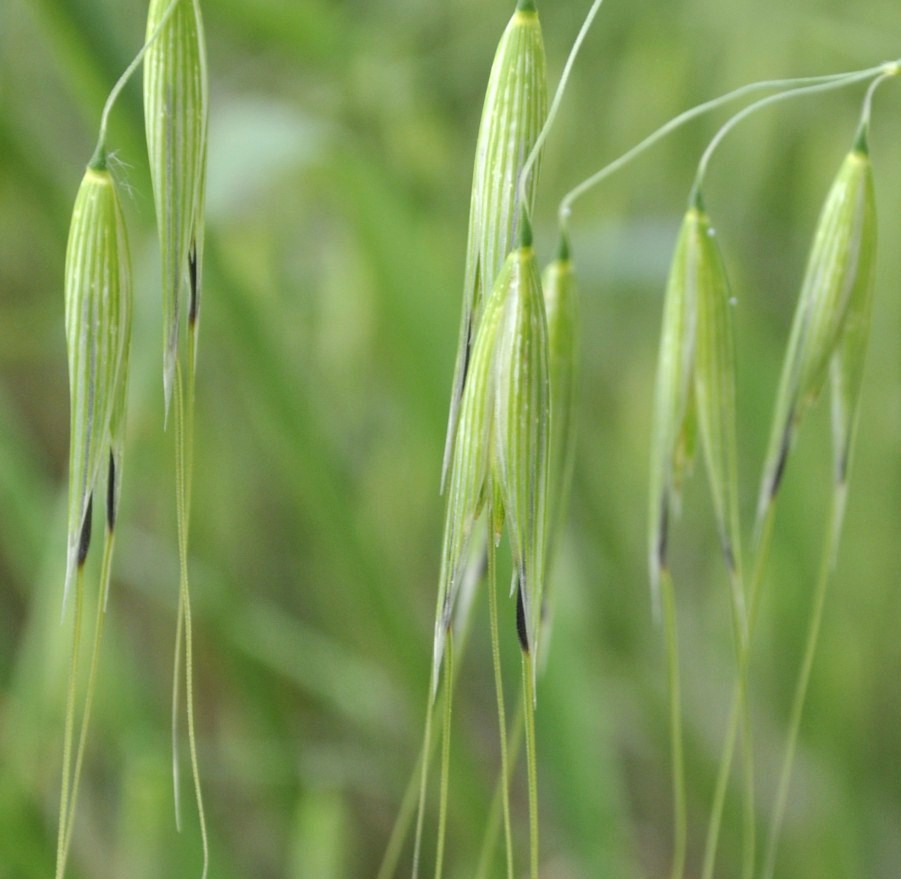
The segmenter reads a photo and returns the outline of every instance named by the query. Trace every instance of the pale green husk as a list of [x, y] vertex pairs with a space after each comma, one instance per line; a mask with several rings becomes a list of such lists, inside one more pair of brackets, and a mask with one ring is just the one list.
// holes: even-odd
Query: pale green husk
[[[779, 387], [761, 488], [758, 511], [759, 521], [778, 490], [797, 427], [808, 406], [817, 399], [825, 383], [833, 356], [841, 349], [844, 365], [835, 368], [847, 373], [847, 389], [838, 392], [844, 397], [858, 385], [865, 341], [861, 326], [866, 325], [874, 278], [876, 233], [875, 199], [870, 159], [863, 150], [854, 149], [846, 157], [829, 192], [819, 218], [795, 314]], [[849, 351], [842, 342], [852, 311], [855, 329], [848, 341]]]
[[695, 205], [685, 215], [673, 259], [667, 287], [657, 378], [652, 436], [649, 560], [654, 609], [659, 609], [660, 573], [667, 564], [667, 533], [677, 506], [682, 477], [692, 460], [697, 439], [702, 447], [720, 540], [730, 572], [735, 573], [740, 559], [735, 428], [735, 359], [729, 287], [723, 263], [708, 216]]
[[[490, 73], [477, 142], [473, 177], [461, 321], [442, 474], [442, 488], [445, 483], [452, 457], [461, 401], [485, 298], [492, 287], [505, 259], [517, 242], [520, 213], [520, 174], [545, 121], [548, 101], [545, 55], [539, 17], [534, 9], [515, 12], [501, 38]], [[526, 184], [527, 200], [531, 209], [538, 180], [540, 160], [536, 162]]]
[[551, 546], [560, 527], [571, 484], [575, 453], [576, 423], [574, 417], [578, 361], [578, 299], [573, 264], [567, 255], [562, 255], [547, 266], [543, 275], [542, 284], [548, 333], [549, 384], [550, 390], [550, 450], [548, 510], [549, 536]]
[[66, 329], [70, 388], [70, 450], [67, 569], [63, 602], [68, 596], [78, 563], [79, 541], [89, 504], [110, 450], [111, 420], [124, 383], [131, 310], [131, 273], [125, 225], [114, 181], [108, 171], [89, 168], [85, 174], [76, 198], [68, 241], [65, 270]]
[[434, 687], [443, 652], [446, 631], [451, 624], [473, 525], [490, 497], [496, 512], [488, 539], [499, 539], [502, 526], [507, 525], [514, 565], [514, 588], [519, 588], [525, 620], [524, 644], [533, 654], [536, 649], [544, 576], [544, 558], [547, 535], [547, 491], [549, 456], [549, 390], [548, 339], [540, 280], [531, 247], [521, 247], [509, 255], [487, 301], [473, 348], [469, 376], [462, 397], [459, 429], [450, 472], [436, 622], [433, 674]]
[[[164, 387], [167, 412], [171, 397], [182, 317], [186, 309], [196, 312], [202, 266], [208, 111], [207, 62], [202, 20], [198, 0], [181, 0], [146, 53], [144, 85], [145, 121], [150, 168], [159, 232], [162, 264], [164, 355]], [[170, 0], [151, 0], [147, 24], [148, 39], [154, 32], [169, 8]]]

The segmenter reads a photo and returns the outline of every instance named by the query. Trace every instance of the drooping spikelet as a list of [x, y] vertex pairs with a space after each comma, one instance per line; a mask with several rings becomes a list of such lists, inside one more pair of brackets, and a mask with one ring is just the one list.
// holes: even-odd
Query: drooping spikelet
[[[838, 352], [841, 363], [836, 366], [840, 407], [848, 408], [850, 393], [856, 396], [866, 343], [865, 339], [874, 279], [876, 234], [875, 199], [871, 164], [865, 143], [861, 139], [844, 159], [820, 214], [795, 314], [779, 387], [758, 505], [758, 522], [778, 491], [797, 428], [806, 409], [820, 394], [827, 378], [831, 361]], [[842, 415], [843, 430], [850, 438], [850, 428], [846, 416]], [[847, 441], [838, 438], [839, 447], [847, 447]], [[844, 458], [845, 448], [840, 454], [840, 463]], [[852, 333], [844, 343], [845, 332]]]
[[[520, 214], [520, 177], [522, 169], [538, 137], [547, 113], [547, 89], [545, 56], [541, 29], [534, 3], [520, 1], [500, 40], [489, 78], [477, 142], [473, 177], [461, 320], [442, 475], [442, 488], [446, 481], [454, 447], [462, 395], [469, 371], [475, 338], [482, 315], [484, 301], [508, 255], [518, 240], [518, 225]], [[540, 162], [535, 162], [526, 185], [527, 198], [531, 209], [538, 180]]]
[[131, 313], [131, 274], [126, 232], [121, 207], [113, 179], [101, 158], [86, 170], [76, 198], [68, 241], [65, 270], [66, 329], [70, 388], [70, 449], [67, 569], [64, 593], [65, 603], [76, 571], [86, 555], [91, 502], [100, 474], [110, 455], [110, 434], [113, 415], [124, 381]]
[[179, 0], [177, 7], [169, 13], [170, 0], [151, 0], [147, 24], [148, 39], [153, 35], [166, 15], [171, 15], [146, 53], [144, 87], [145, 119], [150, 169], [160, 238], [162, 266], [164, 354], [164, 389], [167, 412], [171, 397], [182, 317], [186, 310], [190, 320], [196, 320], [199, 304], [203, 245], [208, 106], [207, 62], [202, 20], [198, 0]]
[[530, 238], [509, 255], [486, 302], [473, 349], [468, 378], [461, 403], [459, 432], [455, 446], [448, 492], [435, 637], [433, 679], [436, 683], [448, 627], [451, 623], [473, 527], [489, 498], [495, 508], [494, 522], [489, 523], [489, 539], [499, 540], [502, 527], [507, 525], [514, 565], [514, 587], [519, 605], [519, 632], [524, 650], [536, 651], [543, 584], [547, 521], [546, 505], [549, 457], [549, 397], [548, 342], [541, 286]]
[[[652, 439], [649, 558], [652, 592], [656, 609], [659, 605], [660, 570], [668, 565], [668, 529], [678, 501], [682, 478], [690, 465], [698, 438], [702, 446], [720, 540], [730, 574], [735, 575], [740, 560], [735, 429], [735, 359], [728, 282], [723, 261], [708, 217], [697, 198], [685, 215], [673, 259], [667, 287], [656, 389]], [[743, 603], [740, 593], [735, 593], [735, 607], [743, 626]]]
[[550, 398], [550, 452], [548, 516], [551, 544], [563, 516], [563, 510], [569, 493], [574, 460], [576, 429], [574, 414], [577, 385], [578, 350], [578, 300], [575, 275], [565, 238], [556, 259], [547, 266], [542, 278], [542, 284], [548, 333], [549, 378]]

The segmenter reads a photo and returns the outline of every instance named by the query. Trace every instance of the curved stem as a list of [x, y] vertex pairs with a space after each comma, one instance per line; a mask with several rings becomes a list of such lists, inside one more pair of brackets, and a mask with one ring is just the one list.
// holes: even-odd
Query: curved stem
[[181, 369], [177, 364], [175, 385], [176, 393], [175, 421], [176, 471], [176, 497], [180, 579], [180, 604], [184, 619], [185, 687], [189, 753], [202, 842], [203, 856], [202, 879], [206, 879], [209, 861], [209, 846], [200, 780], [199, 764], [196, 743], [193, 690], [193, 645], [188, 563], [188, 503], [186, 497], [186, 472], [185, 402]]
[[746, 118], [759, 110], [784, 100], [839, 88], [865, 80], [881, 73], [885, 77], [885, 65], [845, 75], [832, 80], [792, 89], [775, 95], [771, 95], [752, 104], [737, 113], [723, 125], [711, 141], [701, 157], [692, 190], [693, 194], [700, 191], [712, 155], [725, 137], [733, 128]]
[[763, 868], [761, 875], [762, 879], [770, 879], [774, 870], [779, 836], [784, 816], [793, 764], [807, 690], [818, 640], [827, 588], [835, 554], [835, 549], [841, 525], [840, 511], [842, 507], [840, 496], [844, 489], [844, 484], [836, 485], [832, 501], [827, 536], [824, 543], [819, 574], [815, 589], [812, 613], [809, 623], [805, 648], [792, 705], [789, 734], [784, 753], [775, 802], [768, 833]]
[[[492, 658], [494, 672], [500, 736], [501, 778], [501, 797], [505, 842], [507, 874], [508, 879], [513, 879], [514, 871], [509, 796], [509, 763], [507, 747], [507, 729], [499, 637], [497, 598], [496, 548], [489, 528], [488, 551], [488, 592]], [[493, 510], [488, 510], [488, 521], [493, 522]]]
[[561, 228], [565, 229], [575, 201], [604, 180], [615, 173], [672, 132], [691, 121], [732, 101], [757, 91], [832, 83], [853, 76], [865, 78], [885, 69], [886, 64], [863, 71], [810, 77], [760, 81], [742, 86], [681, 113], [659, 128], [629, 150], [575, 187], [561, 201], [558, 212]]
[[882, 74], [871, 83], [865, 95], [861, 117], [860, 126], [860, 136], [865, 144], [870, 121], [872, 101], [875, 91], [882, 82], [901, 74], [901, 65], [896, 63], [891, 65], [886, 65]]
[[594, 0], [578, 33], [569, 54], [544, 124], [522, 168], [519, 184], [520, 190], [520, 203], [528, 215], [528, 201], [526, 197], [526, 186], [529, 175], [538, 157], [555, 119], [573, 66], [582, 44], [604, 0]]
[[535, 696], [532, 654], [522, 651], [523, 702], [525, 717], [525, 734], [528, 781], [530, 855], [530, 879], [539, 879], [539, 832], [536, 737], [535, 726]]
[[178, 724], [178, 715], [180, 684], [181, 679], [182, 647], [184, 639], [184, 611], [182, 601], [179, 599], [177, 610], [176, 633], [174, 651], [171, 708], [171, 737], [173, 794], [176, 830], [181, 833], [181, 814], [180, 771]]
[[523, 704], [521, 694], [512, 720], [509, 740], [507, 745], [508, 755], [508, 775], [499, 774], [486, 827], [477, 867], [473, 879], [484, 879], [488, 876], [491, 863], [494, 854], [501, 821], [502, 797], [508, 797], [510, 780], [518, 759], [523, 733]]
[[89, 675], [79, 735], [65, 834], [63, 853], [63, 863], [67, 860], [74, 824], [74, 816], [79, 792], [80, 780], [93, 702], [100, 650], [106, 613], [105, 598], [109, 586], [114, 543], [114, 532], [107, 529], [101, 568], [100, 587], [98, 594], [94, 637], [91, 654]]
[[106, 101], [102, 112], [97, 145], [90, 165], [97, 167], [103, 167], [105, 163], [105, 141], [109, 115], [115, 102], [122, 90], [143, 60], [145, 54], [158, 37], [180, 0], [172, 0], [169, 6], [157, 26], [115, 84]]
[[66, 861], [66, 840], [68, 827], [71, 820], [69, 815], [70, 797], [70, 772], [74, 722], [75, 700], [78, 666], [78, 650], [80, 642], [82, 614], [84, 565], [80, 564], [77, 571], [73, 635], [67, 695], [64, 735], [62, 775], [60, 801], [60, 815], [58, 833], [55, 878], [60, 879], [64, 876]]
[[445, 700], [443, 716], [442, 743], [442, 755], [439, 800], [439, 819], [435, 874], [435, 879], [440, 879], [442, 872], [446, 833], [448, 789], [449, 785], [452, 707], [453, 703], [452, 695], [454, 671], [453, 652], [453, 634], [452, 629], [448, 631], [445, 648]]
[[686, 802], [682, 730], [677, 618], [672, 577], [666, 568], [661, 573], [661, 594], [664, 618], [670, 701], [670, 731], [674, 813], [673, 852], [671, 879], [681, 879], [684, 873], [687, 833]]
[[[776, 510], [775, 501], [771, 500], [765, 512], [756, 549], [754, 568], [750, 585], [749, 602], [748, 633], [744, 648], [740, 655], [725, 739], [719, 765], [713, 803], [711, 809], [705, 845], [702, 879], [712, 879], [714, 870], [723, 812], [736, 739], [743, 716], [742, 700], [747, 698], [745, 694], [751, 642], [759, 610], [764, 572], [769, 554]], [[750, 747], [750, 729], [745, 734]], [[746, 812], [745, 821], [753, 820], [753, 810], [749, 819]], [[749, 770], [747, 763], [745, 769], [746, 777]], [[749, 857], [745, 848], [745, 859]], [[746, 798], [745, 809], [749, 807]], [[746, 859], [744, 869], [748, 869]]]
[[424, 821], [425, 804], [427, 791], [428, 773], [432, 748], [432, 722], [435, 705], [433, 697], [437, 684], [437, 667], [433, 666], [426, 708], [425, 730], [422, 753], [420, 781], [414, 844], [412, 872], [412, 879], [418, 879]]
[[[390, 879], [395, 874], [406, 835], [414, 818], [417, 817], [417, 798], [424, 760], [427, 772], [434, 752], [434, 740], [429, 745], [427, 752], [424, 740], [403, 796], [401, 806], [399, 810], [377, 875], [377, 879]], [[467, 615], [457, 627], [454, 672], [452, 678], [451, 699], [459, 676], [461, 665], [469, 639], [471, 615]], [[470, 562], [471, 566], [463, 578], [476, 577], [478, 583], [482, 578], [485, 565], [484, 558], [485, 553], [480, 550]], [[446, 696], [443, 692], [437, 696], [440, 701]], [[439, 702], [438, 705], [443, 712], [443, 702]], [[430, 694], [434, 690], [430, 686]]]

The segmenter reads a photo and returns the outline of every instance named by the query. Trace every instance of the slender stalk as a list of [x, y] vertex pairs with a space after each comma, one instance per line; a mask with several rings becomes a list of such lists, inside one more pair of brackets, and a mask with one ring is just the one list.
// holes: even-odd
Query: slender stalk
[[890, 68], [893, 72], [896, 65], [883, 65], [865, 70], [840, 76], [832, 80], [796, 88], [763, 98], [738, 112], [722, 126], [707, 147], [700, 160], [693, 187], [693, 192], [700, 191], [711, 157], [726, 135], [737, 125], [746, 118], [759, 110], [784, 100], [839, 88], [869, 79], [876, 75], [880, 79], [895, 73], [888, 73]]
[[187, 470], [186, 457], [185, 406], [183, 383], [180, 366], [176, 366], [175, 444], [176, 448], [176, 497], [180, 579], [180, 605], [184, 620], [185, 677], [186, 710], [189, 750], [203, 850], [203, 862], [202, 879], [206, 879], [209, 861], [209, 848], [197, 753], [193, 697], [193, 646], [188, 565], [188, 502], [186, 496], [186, 476]]
[[435, 704], [432, 694], [436, 691], [438, 669], [433, 666], [432, 674], [426, 708], [425, 730], [422, 753], [420, 783], [414, 843], [412, 874], [412, 879], [418, 879], [424, 821], [424, 817], [428, 775], [430, 761], [427, 755], [431, 755], [432, 747], [432, 723]]
[[[768, 505], [762, 524], [755, 552], [755, 559], [750, 586], [749, 601], [748, 637], [740, 657], [725, 738], [718, 771], [713, 803], [708, 825], [702, 874], [702, 879], [712, 879], [714, 870], [722, 818], [735, 744], [742, 718], [742, 689], [746, 687], [751, 642], [758, 615], [762, 589], [763, 576], [770, 550], [776, 508], [774, 498]], [[750, 729], [745, 739], [750, 743]], [[747, 860], [744, 861], [743, 870], [747, 868]], [[745, 808], [749, 805], [746, 799]]]
[[731, 576], [731, 610], [736, 668], [736, 682], [739, 720], [741, 728], [743, 791], [742, 814], [743, 819], [742, 852], [742, 879], [753, 879], [756, 840], [754, 759], [751, 718], [748, 697], [747, 671], [748, 643], [749, 636], [745, 612], [743, 575], [740, 566]]
[[389, 879], [395, 874], [406, 834], [415, 815], [417, 801], [416, 796], [418, 788], [417, 784], [424, 760], [430, 763], [431, 753], [427, 755], [421, 749], [412, 773], [408, 781], [401, 803], [376, 879]]
[[102, 112], [97, 143], [91, 162], [91, 166], [104, 167], [106, 159], [105, 142], [109, 115], [121, 91], [142, 62], [146, 53], [155, 41], [172, 14], [180, 0], [172, 0], [157, 26], [115, 84], [106, 101]]
[[677, 617], [672, 578], [667, 568], [661, 571], [661, 592], [665, 633], [670, 703], [670, 732], [674, 814], [673, 853], [671, 879], [681, 879], [684, 873], [687, 833], [685, 782], [684, 773], [684, 755], [683, 751]]
[[95, 689], [100, 649], [106, 615], [105, 600], [110, 580], [114, 541], [114, 532], [107, 528], [101, 567], [100, 588], [98, 592], [94, 637], [91, 654], [89, 675], [81, 723], [65, 832], [63, 855], [63, 863], [67, 861], [74, 824], [74, 819], [79, 790], [80, 780]]
[[445, 701], [443, 715], [442, 744], [442, 754], [439, 801], [439, 817], [435, 875], [435, 879], [440, 879], [442, 872], [446, 833], [447, 807], [450, 767], [450, 755], [452, 708], [453, 670], [454, 666], [453, 657], [453, 633], [450, 629], [447, 636], [445, 654]]
[[[425, 768], [427, 772], [434, 752], [435, 740], [431, 741], [427, 753], [424, 739], [409, 780], [377, 875], [377, 879], [389, 879], [395, 874], [406, 835], [417, 811], [417, 793], [425, 759], [427, 764]], [[451, 694], [452, 699], [469, 638], [470, 630], [470, 614], [457, 629], [455, 654], [457, 658], [453, 670]], [[482, 553], [478, 553], [478, 565], [467, 572], [466, 577], [474, 576], [481, 580], [484, 564]], [[444, 690], [437, 697], [436, 710], [443, 710]]]
[[835, 487], [831, 504], [829, 525], [823, 548], [819, 573], [814, 595], [812, 613], [809, 621], [805, 648], [792, 704], [789, 734], [784, 753], [777, 791], [766, 843], [762, 879], [771, 879], [774, 870], [779, 836], [783, 822], [793, 764], [807, 690], [818, 640], [826, 594], [832, 568], [841, 525], [841, 514], [846, 486], [843, 482]]
[[[488, 545], [488, 595], [492, 654], [497, 702], [500, 739], [501, 773], [501, 799], [506, 852], [507, 878], [513, 879], [514, 871], [508, 780], [510, 776], [507, 746], [507, 730], [499, 638], [497, 601], [496, 546], [489, 532]], [[493, 522], [493, 511], [488, 511], [488, 521]]]
[[532, 655], [523, 650], [522, 654], [523, 702], [525, 717], [525, 734], [528, 781], [530, 854], [530, 879], [538, 879], [539, 871], [539, 829], [536, 738], [535, 727], [535, 697]]
[[520, 694], [512, 721], [507, 745], [508, 757], [507, 775], [499, 774], [486, 826], [477, 867], [473, 879], [487, 879], [496, 846], [501, 823], [502, 807], [502, 799], [508, 796], [510, 781], [517, 762], [523, 735], [523, 702]]
[[573, 66], [582, 44], [604, 0], [594, 0], [575, 39], [566, 62], [545, 122], [523, 166], [519, 180], [520, 194], [519, 201], [523, 206], [528, 215], [528, 200], [526, 196], [526, 187], [529, 175], [538, 157], [555, 119], [567, 85]]
[[72, 645], [67, 693], [60, 802], [60, 813], [57, 846], [55, 879], [63, 879], [66, 863], [66, 840], [69, 823], [70, 787], [70, 773], [74, 724], [75, 701], [78, 667], [78, 656], [81, 633], [84, 582], [84, 567], [83, 562], [79, 565], [77, 573]]
[[811, 77], [769, 80], [747, 84], [681, 113], [659, 128], [639, 143], [572, 189], [561, 201], [558, 212], [561, 229], [565, 230], [574, 202], [604, 180], [611, 176], [665, 137], [685, 124], [732, 101], [758, 91], [832, 84], [846, 84], [844, 80], [854, 77], [855, 82], [888, 70], [892, 65], [881, 65], [865, 70]]
[[171, 740], [173, 793], [176, 830], [181, 833], [181, 810], [179, 740], [178, 727], [178, 717], [180, 686], [182, 674], [182, 649], [184, 638], [184, 613], [182, 601], [179, 597], [177, 610], [176, 633], [174, 651], [171, 709]]

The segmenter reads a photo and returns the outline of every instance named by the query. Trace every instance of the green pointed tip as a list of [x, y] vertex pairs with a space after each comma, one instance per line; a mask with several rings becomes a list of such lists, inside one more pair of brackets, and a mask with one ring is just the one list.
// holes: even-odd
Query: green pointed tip
[[531, 224], [526, 210], [524, 209], [521, 214], [520, 227], [520, 236], [519, 234], [520, 247], [525, 248], [531, 247], [533, 242], [533, 236]]
[[692, 188], [689, 198], [689, 209], [693, 209], [701, 212], [705, 211], [704, 203], [702, 193], [699, 185], [696, 183]]
[[852, 151], [860, 153], [865, 156], [869, 156], [868, 132], [869, 134], [869, 120], [864, 118], [861, 122], [856, 135]]
[[518, 0], [516, 8], [516, 12], [536, 13], [537, 9], [534, 0]]
[[107, 171], [107, 152], [103, 143], [98, 143], [98, 144], [88, 164], [89, 168], [94, 171]]
[[557, 256], [557, 260], [561, 262], [570, 262], [571, 258], [571, 254], [568, 236], [561, 229], [560, 239], [558, 245]]

